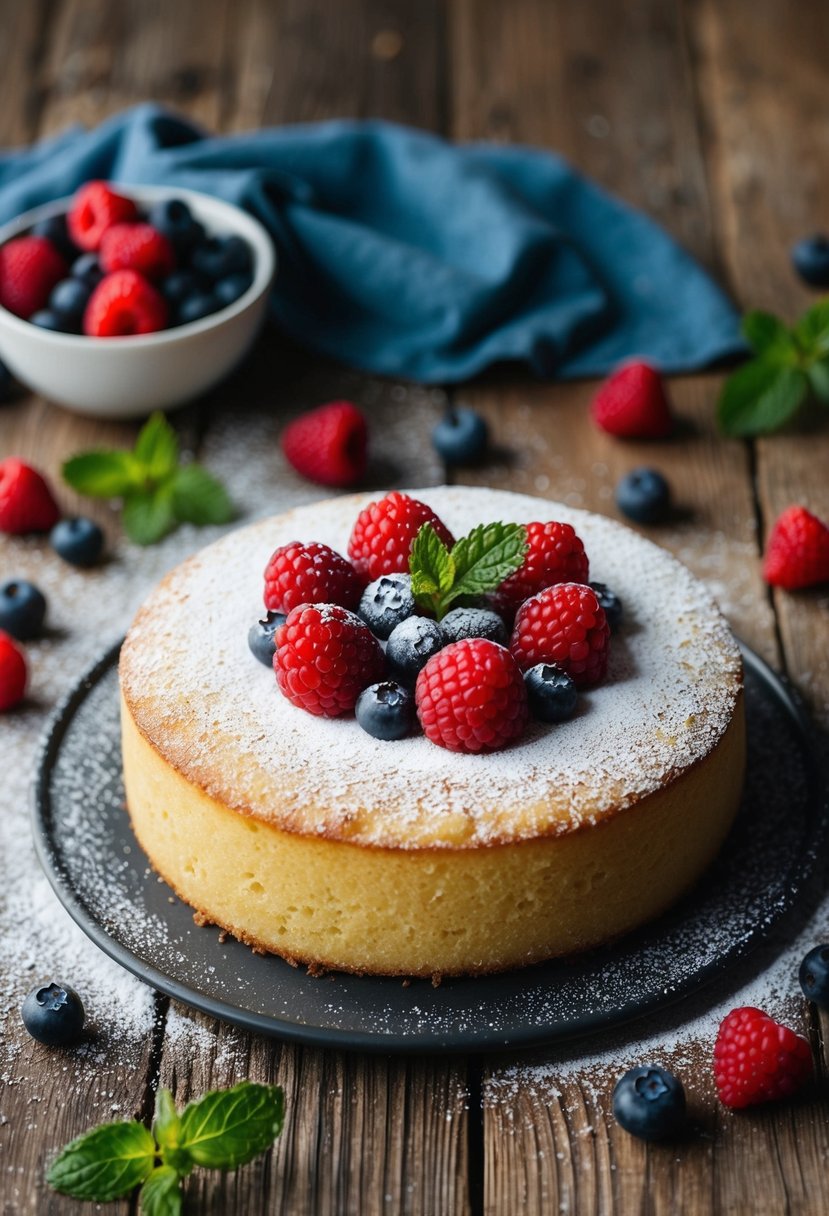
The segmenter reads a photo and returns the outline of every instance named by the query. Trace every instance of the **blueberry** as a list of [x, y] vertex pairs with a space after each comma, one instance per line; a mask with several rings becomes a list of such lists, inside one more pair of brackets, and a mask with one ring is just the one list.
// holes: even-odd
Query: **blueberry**
[[26, 997], [22, 1007], [22, 1019], [29, 1034], [39, 1042], [51, 1046], [56, 1046], [71, 1043], [80, 1036], [84, 1023], [84, 1007], [78, 994], [68, 985], [51, 982], [45, 985], [34, 988]]
[[12, 374], [4, 362], [0, 361], [0, 403], [4, 403], [12, 397], [14, 389], [14, 380]]
[[661, 474], [655, 470], [647, 468], [638, 468], [624, 476], [619, 482], [616, 489], [616, 502], [620, 511], [633, 521], [647, 524], [659, 522], [666, 517], [670, 504], [670, 490], [667, 482]]
[[85, 517], [66, 518], [56, 524], [50, 534], [50, 543], [55, 550], [64, 560], [76, 566], [87, 567], [95, 565], [101, 557], [104, 544], [104, 535], [100, 527], [93, 521]]
[[65, 321], [50, 309], [41, 309], [32, 314], [28, 319], [30, 323], [40, 328], [54, 332], [70, 332]]
[[616, 593], [604, 583], [591, 581], [590, 586], [595, 593], [600, 604], [604, 611], [611, 633], [615, 633], [621, 626], [624, 614], [622, 602]]
[[19, 641], [26, 641], [38, 636], [41, 631], [45, 617], [47, 604], [44, 596], [36, 586], [26, 580], [12, 580], [0, 585], [0, 628]]
[[572, 716], [576, 706], [578, 695], [574, 681], [566, 672], [551, 664], [539, 663], [528, 670], [524, 676], [530, 710], [537, 719], [546, 722], [561, 722]]
[[386, 741], [397, 740], [406, 736], [411, 728], [414, 716], [414, 701], [411, 693], [395, 681], [387, 681], [369, 686], [361, 693], [356, 703], [355, 714], [359, 725], [374, 738]]
[[386, 657], [393, 675], [404, 684], [413, 684], [417, 676], [428, 660], [445, 645], [445, 639], [440, 625], [432, 619], [418, 616], [410, 616], [395, 627], [389, 636], [386, 651]]
[[203, 287], [203, 282], [197, 275], [190, 271], [184, 270], [176, 270], [169, 275], [160, 283], [160, 290], [170, 305], [177, 308], [187, 297], [202, 293]]
[[252, 257], [250, 247], [241, 237], [234, 235], [219, 237], [212, 237], [193, 248], [190, 263], [192, 268], [214, 282], [239, 273], [249, 273], [252, 268]]
[[449, 464], [471, 465], [481, 460], [488, 446], [488, 428], [484, 419], [473, 410], [462, 406], [451, 406], [432, 432], [432, 442], [439, 455]]
[[794, 268], [803, 280], [810, 285], [821, 288], [829, 286], [829, 237], [823, 234], [815, 234], [798, 241], [792, 248], [791, 257]]
[[85, 253], [76, 259], [71, 266], [71, 277], [86, 285], [91, 291], [101, 281], [104, 276], [97, 257], [96, 253]]
[[241, 297], [248, 289], [252, 282], [252, 275], [248, 273], [239, 273], [220, 279], [216, 284], [214, 290], [215, 295], [221, 307], [227, 307]]
[[199, 320], [218, 311], [219, 304], [214, 294], [206, 292], [197, 292], [184, 298], [177, 307], [175, 315], [176, 322], [182, 325]]
[[286, 614], [274, 611], [268, 611], [265, 618], [258, 621], [250, 627], [248, 634], [248, 642], [250, 649], [256, 658], [266, 666], [271, 667], [276, 648], [275, 639], [275, 630], [286, 621]]
[[387, 639], [396, 626], [415, 612], [415, 602], [411, 587], [411, 576], [403, 573], [393, 573], [382, 577], [369, 584], [363, 592], [358, 609], [358, 614], [378, 638]]
[[507, 644], [507, 631], [504, 621], [494, 610], [475, 607], [460, 607], [451, 610], [439, 623], [446, 644], [469, 638], [486, 638], [502, 645]]
[[612, 1101], [613, 1113], [620, 1126], [633, 1135], [645, 1140], [656, 1140], [672, 1137], [680, 1132], [685, 1122], [686, 1106], [684, 1089], [679, 1079], [663, 1068], [653, 1065], [633, 1068], [624, 1074], [614, 1088]]
[[825, 1009], [829, 1009], [829, 945], [824, 944], [814, 948], [804, 957], [799, 970], [799, 982], [806, 998]]
[[87, 285], [77, 278], [70, 278], [60, 281], [54, 288], [49, 298], [49, 308], [64, 324], [73, 328], [79, 330], [84, 310], [91, 294], [91, 290]]
[[66, 215], [62, 213], [47, 218], [37, 222], [31, 229], [32, 235], [47, 238], [58, 250], [65, 259], [70, 262], [77, 256], [77, 250], [69, 235], [66, 220]]
[[172, 243], [177, 254], [182, 255], [189, 251], [204, 238], [204, 228], [193, 216], [189, 206], [183, 199], [172, 198], [159, 201], [151, 208], [148, 221]]

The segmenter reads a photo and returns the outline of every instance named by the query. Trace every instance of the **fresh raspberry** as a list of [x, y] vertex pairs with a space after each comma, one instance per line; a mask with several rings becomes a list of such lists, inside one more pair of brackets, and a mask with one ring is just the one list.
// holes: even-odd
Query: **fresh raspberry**
[[50, 530], [60, 518], [60, 510], [44, 477], [33, 468], [17, 458], [8, 458], [0, 463], [0, 532], [20, 534]]
[[418, 676], [415, 691], [417, 713], [424, 732], [431, 741], [450, 750], [475, 753], [496, 751], [522, 734], [528, 721], [527, 691], [520, 669], [506, 648], [488, 639], [474, 638], [451, 643], [432, 656]]
[[137, 219], [138, 211], [135, 203], [130, 199], [116, 193], [103, 181], [90, 181], [78, 190], [67, 216], [67, 225], [71, 239], [80, 249], [93, 252], [99, 248], [104, 233], [115, 224], [127, 223]]
[[522, 602], [549, 586], [562, 582], [588, 583], [589, 566], [583, 543], [571, 525], [554, 521], [545, 523], [533, 522], [526, 525], [528, 550], [522, 566], [505, 580], [498, 589], [497, 594], [500, 600], [509, 604], [514, 614]]
[[385, 667], [384, 656], [379, 644], [367, 626], [354, 614], [338, 605], [330, 604], [306, 605], [293, 609], [277, 632], [274, 665], [278, 685], [285, 696], [295, 705], [314, 715], [333, 718], [353, 711], [360, 693], [368, 686], [383, 678]]
[[335, 401], [310, 410], [288, 424], [281, 437], [281, 443], [286, 459], [301, 475], [318, 484], [341, 488], [355, 485], [365, 473], [367, 458], [368, 430], [365, 417], [357, 407], [348, 401]]
[[12, 708], [22, 700], [27, 682], [27, 665], [22, 651], [5, 631], [0, 631], [0, 713]]
[[46, 305], [49, 296], [56, 283], [66, 276], [68, 269], [63, 258], [51, 241], [44, 237], [30, 235], [12, 239], [0, 247], [0, 305], [21, 318], [26, 319]]
[[829, 582], [829, 527], [804, 507], [794, 505], [785, 510], [774, 524], [768, 540], [763, 566], [763, 576], [769, 584], [793, 590]]
[[622, 438], [663, 438], [669, 435], [674, 427], [663, 380], [656, 370], [644, 362], [635, 361], [624, 364], [608, 377], [600, 387], [592, 403], [592, 418], [599, 427], [609, 433]]
[[352, 531], [348, 547], [348, 554], [358, 572], [371, 581], [387, 574], [408, 571], [411, 546], [421, 526], [427, 522], [431, 524], [442, 541], [450, 548], [454, 545], [454, 538], [432, 509], [425, 504], [398, 491], [393, 491], [381, 500], [372, 503], [360, 513]]
[[517, 614], [509, 649], [523, 672], [541, 662], [556, 665], [568, 673], [579, 688], [596, 684], [606, 675], [609, 650], [610, 631], [604, 612], [594, 591], [589, 586], [573, 583], [560, 583], [546, 589], [524, 603]]
[[328, 546], [318, 542], [305, 543], [294, 541], [280, 547], [272, 554], [265, 571], [264, 605], [266, 609], [287, 614], [300, 605], [325, 602], [336, 604], [348, 609], [356, 609], [363, 587], [363, 581], [349, 561]]
[[738, 1108], [791, 1096], [808, 1081], [813, 1071], [811, 1050], [807, 1040], [774, 1020], [761, 1010], [751, 1007], [740, 1007], [731, 1011], [720, 1025], [714, 1049], [713, 1072], [719, 1099], [727, 1107]]
[[106, 274], [123, 269], [133, 269], [153, 281], [160, 280], [172, 272], [176, 264], [175, 252], [169, 240], [148, 223], [119, 223], [111, 226], [103, 235], [100, 242], [99, 263]]
[[167, 304], [163, 297], [144, 277], [134, 270], [118, 270], [104, 277], [93, 292], [87, 304], [83, 319], [83, 330], [88, 336], [107, 337], [116, 337], [151, 333], [163, 329], [166, 325], [168, 314]]

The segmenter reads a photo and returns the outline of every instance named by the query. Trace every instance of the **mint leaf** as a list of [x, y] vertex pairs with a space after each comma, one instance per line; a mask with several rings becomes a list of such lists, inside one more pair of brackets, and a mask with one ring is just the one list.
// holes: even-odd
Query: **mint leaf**
[[163, 1165], [154, 1169], [142, 1187], [139, 1195], [140, 1211], [143, 1216], [179, 1216], [182, 1211], [182, 1195], [179, 1174], [170, 1165]]
[[814, 305], [800, 318], [793, 331], [798, 346], [805, 355], [812, 359], [818, 359], [829, 355], [829, 297]]
[[176, 433], [162, 413], [154, 412], [142, 428], [138, 436], [133, 453], [147, 480], [155, 483], [160, 482], [172, 475], [178, 465], [179, 455], [179, 443]]
[[819, 402], [825, 405], [829, 405], [829, 358], [813, 362], [807, 373], [812, 392]]
[[46, 1175], [49, 1185], [60, 1192], [77, 1198], [106, 1202], [126, 1195], [147, 1178], [153, 1170], [156, 1148], [152, 1135], [142, 1124], [135, 1122], [119, 1122], [101, 1125], [69, 1143], [53, 1162]]
[[176, 471], [171, 483], [173, 509], [177, 520], [203, 526], [209, 524], [222, 524], [230, 521], [234, 515], [234, 506], [224, 487], [201, 466], [191, 462]]
[[748, 313], [742, 318], [741, 328], [747, 340], [757, 354], [767, 356], [774, 361], [793, 363], [797, 357], [797, 350], [790, 331], [780, 320], [771, 314], [757, 310]]
[[278, 1087], [243, 1081], [228, 1090], [209, 1093], [199, 1101], [187, 1105], [181, 1115], [182, 1149], [195, 1164], [223, 1169], [232, 1169], [249, 1161], [269, 1147], [282, 1130], [284, 1103], [282, 1089]]
[[419, 530], [412, 544], [409, 561], [409, 566], [412, 579], [412, 592], [419, 606], [435, 611], [442, 595], [451, 588], [455, 575], [455, 565], [447, 547], [439, 537], [431, 524], [425, 522]]
[[91, 497], [104, 498], [121, 497], [141, 483], [141, 474], [131, 454], [122, 450], [102, 451], [83, 453], [67, 460], [62, 466], [62, 475], [67, 484], [80, 493]]
[[163, 485], [148, 493], [133, 493], [124, 498], [122, 514], [122, 524], [129, 539], [140, 545], [149, 545], [157, 542], [170, 532], [175, 526], [176, 520], [171, 489]]
[[474, 596], [496, 588], [505, 578], [521, 566], [528, 549], [526, 531], [523, 525], [496, 522], [476, 527], [466, 536], [460, 539], [452, 549], [452, 558], [455, 563], [457, 575], [451, 594], [453, 599], [463, 596]]
[[780, 367], [761, 358], [749, 362], [728, 378], [723, 387], [718, 404], [718, 418], [721, 429], [730, 437], [743, 437], [771, 432], [781, 426], [793, 416], [808, 394], [809, 381], [805, 372], [795, 367]]

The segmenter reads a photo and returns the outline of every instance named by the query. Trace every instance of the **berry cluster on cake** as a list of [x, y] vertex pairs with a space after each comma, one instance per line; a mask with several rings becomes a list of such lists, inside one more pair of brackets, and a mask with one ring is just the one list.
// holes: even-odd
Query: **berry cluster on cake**
[[121, 654], [126, 797], [136, 834], [153, 864], [198, 914], [255, 946], [316, 969], [431, 976], [501, 970], [584, 949], [614, 938], [665, 909], [698, 878], [721, 844], [739, 805], [744, 763], [741, 662], [738, 649], [708, 592], [665, 552], [608, 519], [523, 496], [482, 490], [443, 488], [369, 501], [365, 495], [319, 503], [238, 531], [171, 572], [138, 614]]

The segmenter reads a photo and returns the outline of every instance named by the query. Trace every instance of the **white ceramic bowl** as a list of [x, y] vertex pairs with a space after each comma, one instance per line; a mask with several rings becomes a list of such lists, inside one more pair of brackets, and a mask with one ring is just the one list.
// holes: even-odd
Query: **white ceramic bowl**
[[[23, 384], [45, 397], [83, 415], [113, 419], [141, 417], [156, 409], [172, 409], [204, 392], [230, 372], [250, 348], [265, 317], [268, 293], [275, 273], [276, 255], [269, 233], [255, 218], [230, 203], [196, 192], [170, 187], [119, 186], [115, 187], [144, 206], [164, 198], [179, 197], [187, 201], [195, 217], [203, 223], [209, 235], [239, 234], [253, 250], [254, 278], [248, 290], [233, 304], [198, 321], [152, 334], [115, 338], [94, 338], [52, 332], [32, 325], [0, 306], [0, 358]], [[25, 231], [40, 220], [69, 209], [71, 199], [63, 199], [30, 210], [0, 228], [0, 245]]]

